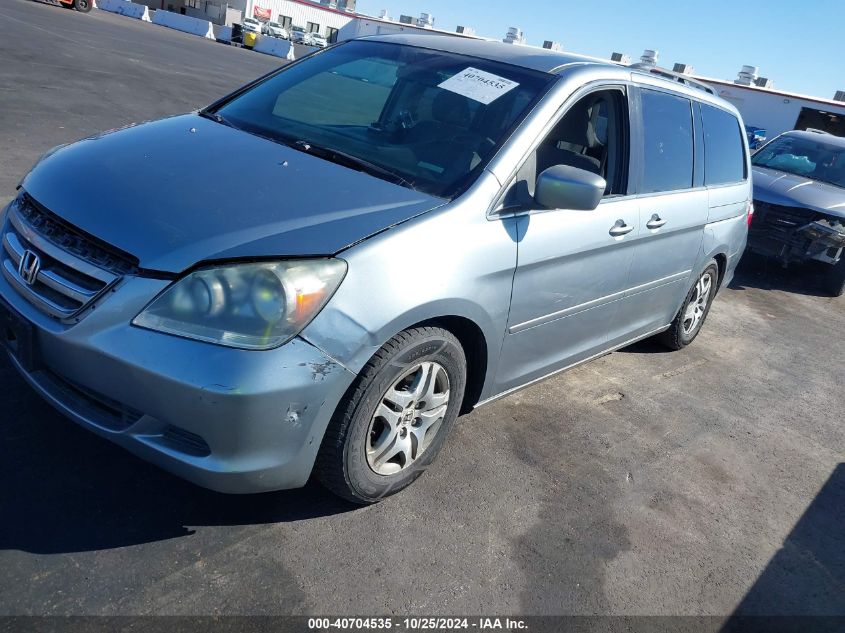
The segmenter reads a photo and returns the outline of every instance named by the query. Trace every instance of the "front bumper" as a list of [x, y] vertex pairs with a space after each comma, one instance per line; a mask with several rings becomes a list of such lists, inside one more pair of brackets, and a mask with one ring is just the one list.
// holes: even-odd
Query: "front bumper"
[[808, 209], [771, 204], [764, 201], [755, 200], [755, 215], [749, 232], [748, 247], [751, 251], [779, 261], [784, 265], [812, 260], [833, 264], [838, 261], [845, 246], [845, 224], [842, 220]]
[[13, 355], [8, 356], [24, 377], [45, 399], [72, 420], [170, 472], [202, 486], [226, 493], [248, 493], [299, 487], [307, 482], [326, 427], [339, 401], [356, 376], [303, 339], [296, 338], [278, 349], [266, 351], [243, 351], [175, 337], [134, 327], [128, 323], [168, 282], [128, 276], [93, 310], [74, 326], [63, 325], [34, 308], [0, 276], [0, 298], [31, 325], [35, 360], [27, 367]]

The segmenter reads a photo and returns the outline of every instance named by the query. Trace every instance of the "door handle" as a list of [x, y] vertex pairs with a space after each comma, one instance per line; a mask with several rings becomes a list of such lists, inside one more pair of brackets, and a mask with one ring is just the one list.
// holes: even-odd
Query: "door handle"
[[646, 223], [646, 227], [651, 230], [654, 230], [660, 228], [666, 224], [668, 220], [662, 220], [658, 213], [652, 215], [650, 220]]
[[634, 226], [627, 225], [623, 219], [619, 219], [609, 231], [609, 234], [614, 237], [618, 237], [623, 236], [629, 233], [634, 230]]

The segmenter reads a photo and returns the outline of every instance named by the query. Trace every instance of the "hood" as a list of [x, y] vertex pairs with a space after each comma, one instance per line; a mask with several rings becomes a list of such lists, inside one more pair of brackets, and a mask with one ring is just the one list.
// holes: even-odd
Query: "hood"
[[441, 200], [191, 114], [112, 131], [65, 147], [39, 162], [23, 182], [24, 189], [43, 206], [76, 227], [138, 258], [142, 268], [171, 272], [180, 272], [201, 261], [253, 257], [330, 255], [387, 228], [443, 204]]
[[806, 208], [833, 216], [845, 218], [845, 189], [808, 178], [772, 169], [755, 166], [752, 171], [754, 192], [754, 199], [764, 201], [773, 204]]

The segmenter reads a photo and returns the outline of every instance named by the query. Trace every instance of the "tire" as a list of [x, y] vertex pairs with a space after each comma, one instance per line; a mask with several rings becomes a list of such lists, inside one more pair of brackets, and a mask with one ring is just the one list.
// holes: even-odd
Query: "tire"
[[[679, 350], [692, 343], [700, 332], [708, 314], [718, 288], [719, 272], [716, 260], [711, 260], [691, 288], [681, 308], [675, 317], [669, 329], [658, 335], [658, 340], [671, 349]], [[706, 288], [701, 284], [706, 284]]]
[[457, 339], [448, 331], [434, 327], [420, 327], [403, 331], [386, 343], [366, 365], [335, 412], [322, 443], [315, 466], [316, 477], [334, 493], [357, 504], [374, 503], [407, 487], [433, 462], [455, 422], [461, 407], [466, 384], [466, 361], [464, 351]]
[[73, 0], [73, 7], [78, 11], [83, 13], [87, 13], [91, 11], [93, 4], [93, 0]]
[[825, 282], [826, 289], [833, 297], [839, 297], [845, 294], [845, 253], [844, 251], [838, 263], [834, 265], [828, 270]]

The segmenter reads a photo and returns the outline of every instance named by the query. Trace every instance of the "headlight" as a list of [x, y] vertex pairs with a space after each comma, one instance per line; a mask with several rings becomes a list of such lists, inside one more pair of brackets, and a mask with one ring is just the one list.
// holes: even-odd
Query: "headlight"
[[325, 305], [340, 284], [346, 272], [346, 263], [338, 258], [235, 264], [198, 270], [177, 281], [158, 296], [132, 321], [133, 325], [179, 336], [245, 349], [267, 349], [280, 346], [301, 331]]

